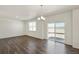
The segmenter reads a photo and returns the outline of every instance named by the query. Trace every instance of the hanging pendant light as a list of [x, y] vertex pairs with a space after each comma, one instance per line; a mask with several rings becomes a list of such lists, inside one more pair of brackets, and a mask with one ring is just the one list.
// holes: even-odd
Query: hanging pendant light
[[[41, 16], [36, 19], [40, 20], [46, 20], [45, 17], [41, 15]], [[41, 6], [41, 11], [43, 9], [43, 7], [42, 9], [43, 5], [39, 5]], [[42, 14], [42, 11], [41, 12]]]

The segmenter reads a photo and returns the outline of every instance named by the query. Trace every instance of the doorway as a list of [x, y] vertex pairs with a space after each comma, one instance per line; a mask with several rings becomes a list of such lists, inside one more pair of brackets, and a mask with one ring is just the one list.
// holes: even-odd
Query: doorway
[[57, 42], [64, 43], [65, 35], [64, 33], [66, 32], [64, 30], [65, 26], [64, 22], [54, 22], [52, 23], [48, 23], [48, 34], [47, 35], [49, 40]]

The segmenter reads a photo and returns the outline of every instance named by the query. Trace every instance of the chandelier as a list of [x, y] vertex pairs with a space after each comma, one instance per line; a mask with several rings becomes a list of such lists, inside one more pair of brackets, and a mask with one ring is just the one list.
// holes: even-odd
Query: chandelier
[[[41, 13], [41, 16], [36, 19], [45, 21], [46, 20], [44, 16], [43, 17]], [[40, 5], [42, 11], [40, 12], [43, 13], [42, 10], [43, 12], [43, 5]]]

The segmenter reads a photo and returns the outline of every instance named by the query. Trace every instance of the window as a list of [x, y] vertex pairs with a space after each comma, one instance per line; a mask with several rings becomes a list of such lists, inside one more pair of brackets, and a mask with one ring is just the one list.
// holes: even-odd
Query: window
[[48, 28], [48, 32], [54, 32], [55, 30], [54, 29], [55, 25], [54, 27], [55, 24], [53, 23], [49, 23], [48, 26], [49, 30]]
[[64, 22], [57, 22], [56, 25], [56, 37], [61, 38], [65, 39], [64, 38]]
[[29, 31], [36, 31], [36, 22], [29, 22]]

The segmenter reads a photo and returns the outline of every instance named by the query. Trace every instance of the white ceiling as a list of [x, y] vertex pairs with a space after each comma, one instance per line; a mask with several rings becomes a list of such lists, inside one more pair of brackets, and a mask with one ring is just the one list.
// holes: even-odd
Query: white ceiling
[[41, 15], [45, 16], [49, 16], [48, 15], [57, 13], [61, 11], [65, 11], [70, 10], [76, 8], [78, 8], [79, 6], [75, 5], [76, 6], [72, 5], [45, 5], [41, 8], [43, 9], [41, 9], [40, 5], [0, 5], [0, 17], [4, 17], [17, 19], [24, 20], [28, 20], [34, 18], [35, 18]]

